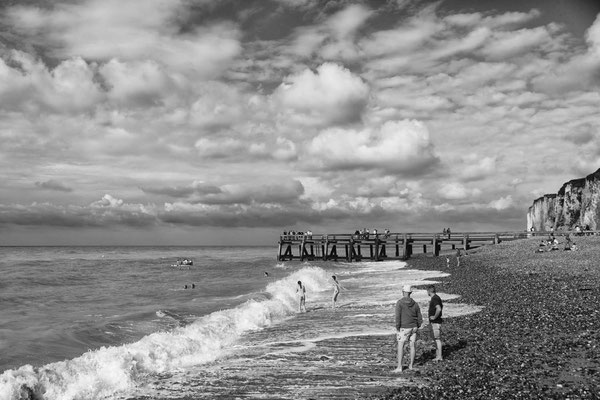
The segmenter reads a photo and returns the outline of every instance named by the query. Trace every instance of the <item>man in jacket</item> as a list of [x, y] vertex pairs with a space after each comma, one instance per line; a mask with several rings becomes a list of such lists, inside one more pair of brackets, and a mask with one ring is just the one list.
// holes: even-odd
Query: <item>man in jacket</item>
[[396, 303], [395, 316], [398, 345], [398, 367], [394, 372], [400, 373], [403, 369], [402, 363], [404, 351], [404, 345], [408, 339], [410, 343], [410, 359], [408, 367], [412, 371], [415, 357], [415, 343], [418, 328], [422, 325], [423, 320], [419, 306], [411, 297], [412, 289], [410, 285], [404, 285], [402, 289], [403, 297]]

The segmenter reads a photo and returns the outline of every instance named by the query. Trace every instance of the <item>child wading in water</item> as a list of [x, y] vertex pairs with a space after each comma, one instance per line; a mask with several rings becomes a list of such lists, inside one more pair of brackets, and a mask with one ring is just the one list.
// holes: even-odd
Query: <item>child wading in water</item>
[[306, 312], [305, 300], [306, 294], [305, 296], [306, 291], [301, 281], [297, 281], [298, 286], [296, 290], [296, 293], [299, 299], [299, 312]]
[[333, 284], [333, 290], [334, 288], [332, 299], [332, 308], [335, 309], [337, 298], [341, 289], [345, 289], [344, 287], [340, 285], [340, 284], [337, 280], [336, 275], [332, 276]]

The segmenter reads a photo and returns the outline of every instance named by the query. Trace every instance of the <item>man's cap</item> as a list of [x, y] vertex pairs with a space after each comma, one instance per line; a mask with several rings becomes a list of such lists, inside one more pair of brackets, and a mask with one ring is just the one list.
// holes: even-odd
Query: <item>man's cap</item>
[[404, 285], [402, 289], [403, 292], [412, 293], [412, 289], [411, 285]]

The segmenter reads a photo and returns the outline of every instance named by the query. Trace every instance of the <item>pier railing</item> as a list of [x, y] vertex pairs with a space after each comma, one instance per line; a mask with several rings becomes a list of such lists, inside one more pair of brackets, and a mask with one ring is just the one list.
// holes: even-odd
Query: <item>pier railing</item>
[[[280, 236], [278, 246], [278, 261], [305, 260], [328, 260], [353, 262], [360, 261], [405, 260], [416, 252], [431, 253], [435, 256], [439, 256], [443, 252], [449, 252], [459, 250], [465, 251], [485, 245], [496, 244], [506, 241], [515, 240], [538, 236], [548, 236], [550, 232], [516, 231], [504, 232], [472, 232], [426, 233], [332, 234], [288, 234]], [[559, 231], [553, 234], [557, 236], [569, 234], [596, 234], [592, 231], [576, 232]]]

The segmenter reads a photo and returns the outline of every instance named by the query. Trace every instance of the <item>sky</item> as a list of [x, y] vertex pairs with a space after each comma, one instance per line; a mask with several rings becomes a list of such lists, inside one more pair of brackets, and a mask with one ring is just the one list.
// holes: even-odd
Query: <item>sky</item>
[[84, 0], [74, 1], [0, 0], [0, 245], [274, 245], [283, 230], [344, 233], [361, 228], [389, 229], [394, 232], [473, 231], [525, 230], [527, 210], [537, 196], [558, 191], [563, 182], [594, 172], [600, 165], [600, 3], [590, 0], [449, 0], [443, 1], [393, 0], [368, 1], [326, 0]]

